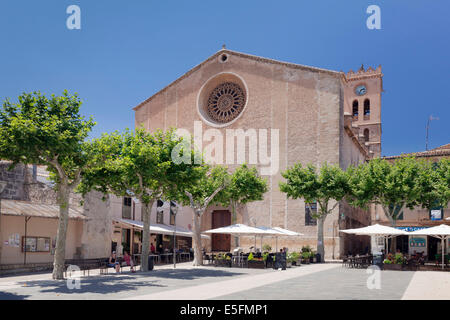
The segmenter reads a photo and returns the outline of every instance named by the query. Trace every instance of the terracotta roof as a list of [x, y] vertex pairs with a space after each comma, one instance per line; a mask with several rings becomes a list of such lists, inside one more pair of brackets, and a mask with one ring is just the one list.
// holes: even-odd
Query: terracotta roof
[[193, 68], [188, 71], [183, 75], [174, 81], [139, 104], [132, 110], [136, 110], [144, 104], [174, 85], [194, 72], [199, 69], [205, 64], [211, 60], [224, 53], [258, 61], [262, 62], [288, 66], [288, 67], [322, 73], [326, 73], [332, 75], [341, 77], [345, 73], [315, 67], [307, 66], [293, 63], [285, 62], [267, 58], [257, 56], [243, 53], [226, 49], [222, 49], [217, 52]]
[[[53, 205], [36, 203], [28, 201], [9, 200], [1, 199], [1, 214], [5, 215], [22, 216], [40, 217], [47, 218], [59, 218], [59, 205]], [[87, 217], [77, 210], [73, 208], [69, 208], [69, 219], [87, 220]]]
[[442, 146], [426, 151], [404, 154], [392, 156], [383, 157], [383, 159], [392, 159], [410, 156], [419, 157], [433, 157], [446, 156], [450, 156], [450, 144], [447, 144]]

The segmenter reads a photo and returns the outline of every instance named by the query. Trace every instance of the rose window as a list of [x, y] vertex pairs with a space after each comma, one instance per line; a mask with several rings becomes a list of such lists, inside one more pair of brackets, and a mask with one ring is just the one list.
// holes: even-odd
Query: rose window
[[226, 123], [231, 121], [235, 119], [242, 111], [245, 105], [246, 100], [244, 90], [242, 90], [240, 86], [234, 83], [230, 82], [226, 82], [221, 84], [214, 89], [211, 93], [208, 99], [207, 108], [208, 115], [215, 121], [219, 123]]

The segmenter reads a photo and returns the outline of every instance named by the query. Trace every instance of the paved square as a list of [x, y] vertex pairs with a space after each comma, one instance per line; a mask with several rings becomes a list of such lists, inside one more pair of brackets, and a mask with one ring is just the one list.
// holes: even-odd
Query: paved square
[[0, 299], [105, 299], [196, 300], [216, 299], [223, 300], [247, 300], [251, 299], [262, 300], [293, 299], [297, 300], [318, 299], [361, 299], [365, 300], [378, 299], [450, 299], [450, 272], [440, 272], [380, 271], [380, 289], [368, 289], [367, 280], [372, 275], [361, 269], [348, 269], [334, 263], [304, 265], [287, 269], [289, 270], [224, 268], [210, 266], [192, 267], [191, 263], [178, 264], [175, 271], [171, 265], [159, 266], [147, 273], [131, 273], [127, 271], [120, 274], [99, 275], [97, 270], [88, 277], [81, 277], [81, 289], [68, 289], [66, 281], [53, 281], [49, 273], [0, 278]]

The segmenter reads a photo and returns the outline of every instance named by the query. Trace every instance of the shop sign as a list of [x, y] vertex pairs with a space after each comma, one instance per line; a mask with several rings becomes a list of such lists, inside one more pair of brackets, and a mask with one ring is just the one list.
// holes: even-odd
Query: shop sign
[[413, 226], [409, 226], [407, 227], [397, 227], [397, 229], [404, 230], [404, 231], [411, 232], [424, 229], [429, 228], [427, 227], [421, 227]]
[[426, 239], [424, 238], [410, 238], [410, 242], [409, 243], [410, 247], [426, 247]]
[[434, 209], [436, 210], [431, 210], [430, 212], [430, 216], [431, 220], [442, 220], [442, 210], [440, 209]]

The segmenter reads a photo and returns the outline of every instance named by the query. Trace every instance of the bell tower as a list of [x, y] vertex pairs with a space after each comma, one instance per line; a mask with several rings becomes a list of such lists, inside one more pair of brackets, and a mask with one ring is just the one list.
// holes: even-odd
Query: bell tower
[[375, 69], [370, 67], [365, 71], [363, 64], [357, 72], [350, 71], [343, 75], [344, 99], [344, 114], [351, 115], [352, 123], [352, 129], [358, 138], [360, 143], [366, 146], [370, 157], [380, 157], [381, 153], [381, 94], [383, 91], [381, 66]]

